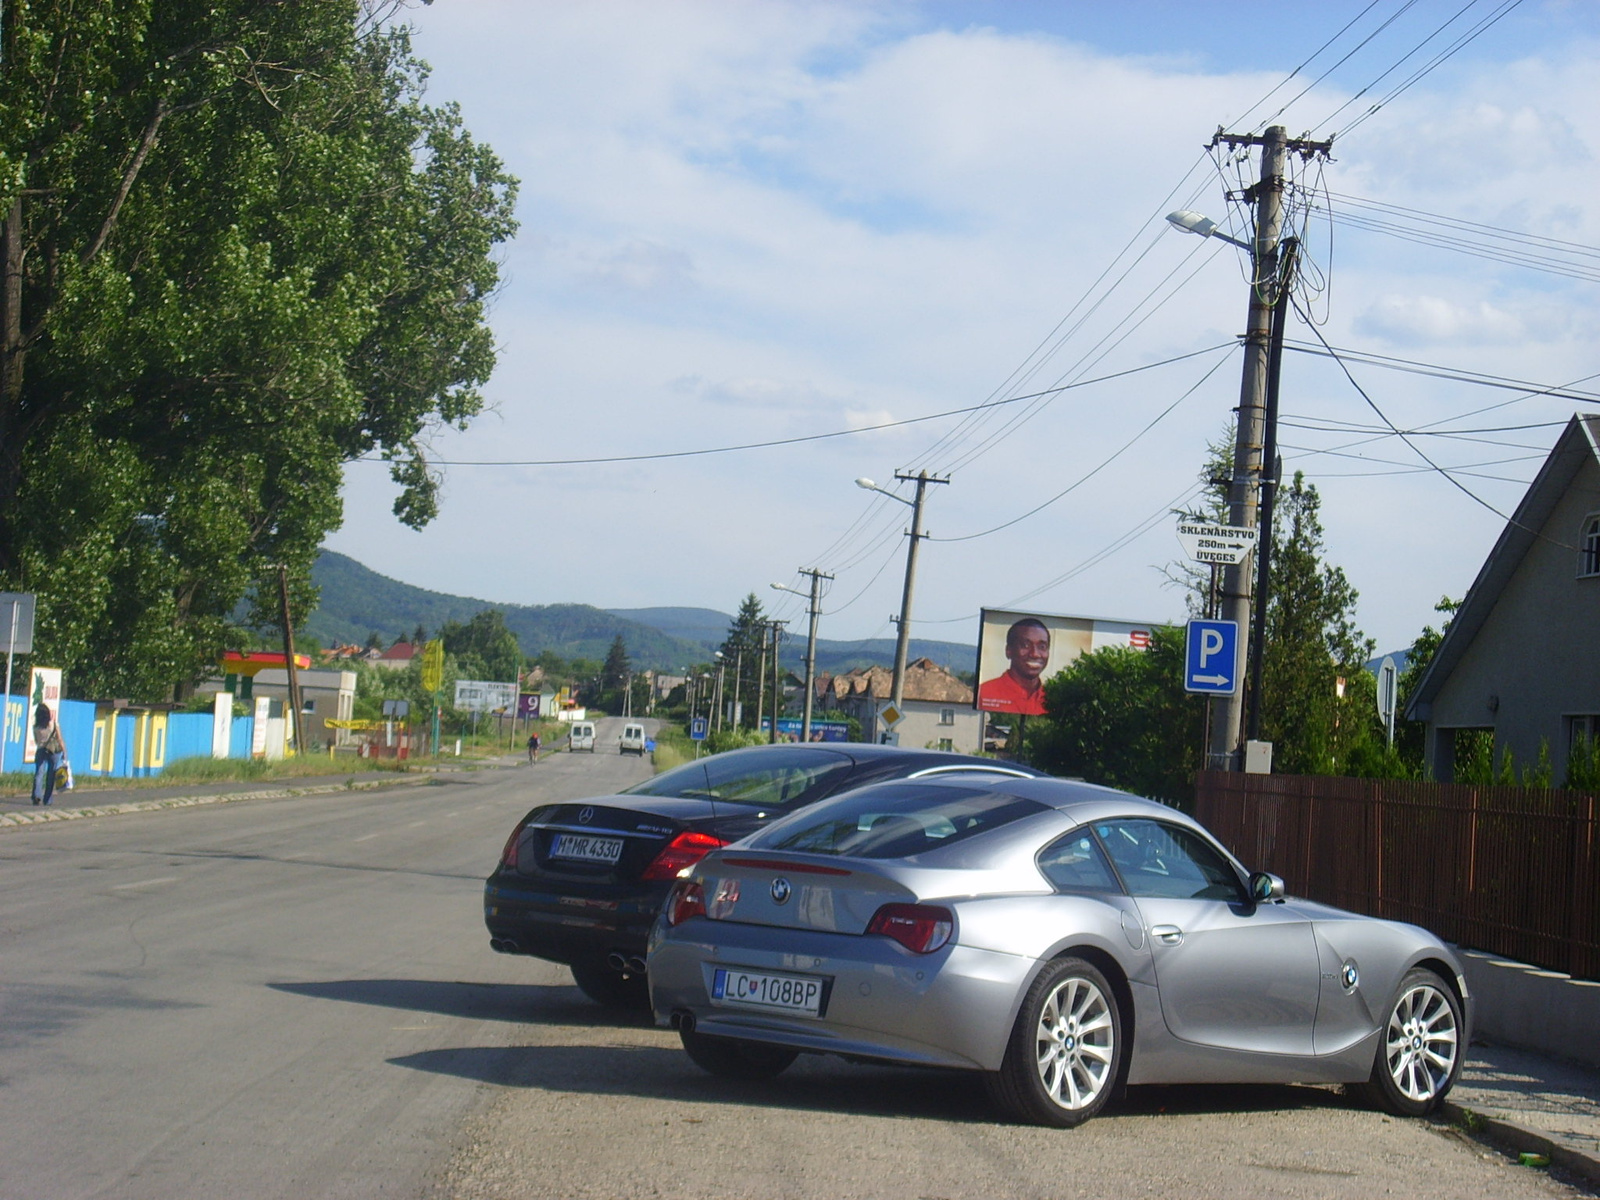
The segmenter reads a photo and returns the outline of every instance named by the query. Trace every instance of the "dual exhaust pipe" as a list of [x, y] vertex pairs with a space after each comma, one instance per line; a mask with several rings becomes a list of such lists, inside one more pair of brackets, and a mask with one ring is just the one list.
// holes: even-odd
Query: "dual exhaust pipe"
[[507, 954], [518, 954], [522, 953], [519, 945], [514, 939], [493, 937], [490, 940], [491, 949], [497, 952]]
[[646, 963], [644, 958], [638, 955], [626, 956], [620, 952], [614, 951], [607, 956], [607, 963], [610, 968], [626, 975], [633, 975], [644, 976], [646, 972]]

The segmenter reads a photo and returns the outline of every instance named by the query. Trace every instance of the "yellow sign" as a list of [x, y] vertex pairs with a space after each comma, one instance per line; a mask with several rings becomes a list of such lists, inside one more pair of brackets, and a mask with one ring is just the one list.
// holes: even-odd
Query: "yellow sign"
[[383, 730], [390, 723], [380, 719], [336, 719], [330, 718], [323, 721], [324, 725], [330, 728], [358, 731]]
[[442, 687], [444, 650], [442, 640], [434, 639], [425, 643], [422, 657], [421, 682], [425, 691], [436, 692]]

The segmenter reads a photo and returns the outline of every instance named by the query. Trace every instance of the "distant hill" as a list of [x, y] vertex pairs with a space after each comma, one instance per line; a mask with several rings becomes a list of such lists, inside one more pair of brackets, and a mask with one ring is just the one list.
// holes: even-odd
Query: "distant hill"
[[[615, 636], [622, 635], [634, 666], [672, 672], [709, 659], [713, 650], [723, 642], [733, 619], [730, 614], [699, 607], [659, 607], [605, 610], [582, 604], [520, 605], [445, 594], [413, 586], [377, 573], [345, 555], [323, 549], [313, 569], [313, 579], [322, 591], [318, 608], [307, 621], [305, 632], [325, 646], [365, 642], [375, 631], [386, 645], [409, 637], [420, 623], [431, 635], [448, 621], [464, 622], [485, 609], [498, 609], [526, 654], [533, 655], [549, 650], [563, 657], [603, 659]], [[895, 644], [891, 637], [848, 642], [818, 638], [817, 669], [833, 673], [863, 666], [892, 664]], [[975, 664], [975, 645], [912, 638], [909, 645], [909, 658], [927, 657], [953, 671], [971, 672]], [[790, 627], [783, 651], [783, 665], [799, 671], [804, 657], [804, 623]]]
[[569, 604], [534, 606], [503, 603], [439, 593], [390, 579], [337, 552], [323, 550], [313, 568], [313, 579], [322, 591], [319, 606], [306, 623], [306, 632], [325, 645], [365, 642], [375, 631], [386, 644], [409, 637], [419, 623], [432, 635], [447, 621], [465, 622], [482, 610], [498, 609], [526, 654], [536, 655], [548, 649], [562, 656], [603, 660], [615, 636], [622, 634], [635, 667], [671, 669], [705, 657], [699, 645], [669, 635], [651, 626], [622, 618], [587, 605]]
[[[662, 607], [634, 609], [610, 609], [611, 614], [655, 628], [666, 634], [701, 645], [705, 657], [723, 643], [733, 619], [729, 614], [702, 608]], [[852, 642], [817, 638], [817, 669], [832, 673], [870, 665], [892, 665], [895, 651], [894, 638], [869, 639]], [[971, 672], [975, 667], [976, 645], [912, 638], [908, 645], [908, 659], [927, 657], [952, 671]], [[784, 665], [803, 663], [805, 636], [804, 617], [789, 624], [783, 654]]]

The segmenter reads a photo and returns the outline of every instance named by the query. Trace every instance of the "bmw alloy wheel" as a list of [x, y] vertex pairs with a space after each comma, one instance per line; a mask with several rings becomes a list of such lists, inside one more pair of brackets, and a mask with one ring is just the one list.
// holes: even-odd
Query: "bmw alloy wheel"
[[1458, 1051], [1458, 1026], [1453, 1009], [1440, 988], [1431, 983], [1418, 983], [1403, 992], [1391, 1012], [1386, 1035], [1386, 1057], [1387, 1067], [1398, 1091], [1414, 1103], [1430, 1103], [1448, 1083], [1453, 1072]]
[[1371, 1077], [1361, 1090], [1375, 1106], [1402, 1116], [1421, 1116], [1435, 1108], [1455, 1083], [1461, 1064], [1463, 1022], [1459, 1002], [1444, 980], [1433, 971], [1419, 968], [1407, 973], [1396, 992], [1380, 1035]]
[[987, 1079], [993, 1098], [1014, 1117], [1034, 1123], [1064, 1127], [1075, 1126], [1093, 1117], [1103, 1108], [1119, 1083], [1123, 1057], [1121, 1014], [1110, 984], [1100, 969], [1086, 960], [1068, 957], [1047, 963], [1025, 994], [1001, 1069]]
[[1109, 1083], [1115, 1042], [1110, 1007], [1105, 995], [1093, 982], [1074, 976], [1057, 985], [1046, 1000], [1039, 1018], [1036, 1036], [1036, 1053], [1039, 1075], [1045, 1091], [1056, 1104], [1072, 1111], [1091, 1105]]

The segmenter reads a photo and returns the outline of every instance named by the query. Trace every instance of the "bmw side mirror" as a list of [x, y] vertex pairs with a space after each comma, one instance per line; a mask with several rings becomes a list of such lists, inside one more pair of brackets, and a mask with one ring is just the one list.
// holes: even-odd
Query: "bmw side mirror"
[[1263, 903], [1282, 900], [1285, 895], [1284, 881], [1278, 876], [1264, 872], [1255, 872], [1250, 876], [1249, 883], [1251, 898], [1257, 903]]

